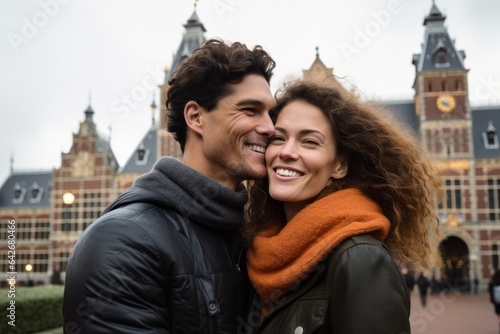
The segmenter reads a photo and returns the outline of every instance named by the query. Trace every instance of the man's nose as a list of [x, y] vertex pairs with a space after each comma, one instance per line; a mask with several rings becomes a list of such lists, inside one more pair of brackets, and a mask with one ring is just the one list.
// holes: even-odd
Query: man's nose
[[257, 133], [258, 133], [265, 136], [269, 138], [270, 137], [274, 135], [275, 131], [274, 125], [269, 114], [267, 113], [263, 113], [259, 120], [259, 124], [256, 128]]

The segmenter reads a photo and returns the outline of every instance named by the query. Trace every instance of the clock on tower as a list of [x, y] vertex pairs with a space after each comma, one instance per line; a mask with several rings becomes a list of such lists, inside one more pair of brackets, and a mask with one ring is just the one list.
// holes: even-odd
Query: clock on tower
[[452, 112], [455, 109], [456, 105], [456, 101], [454, 97], [448, 94], [442, 94], [437, 98], [436, 103], [436, 105], [439, 111], [446, 113]]

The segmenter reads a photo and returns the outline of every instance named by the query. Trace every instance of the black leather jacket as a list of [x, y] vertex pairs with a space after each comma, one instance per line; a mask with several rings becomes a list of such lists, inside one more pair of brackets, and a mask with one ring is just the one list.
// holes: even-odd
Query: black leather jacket
[[[64, 333], [235, 333], [243, 297], [242, 285], [246, 277], [238, 271], [238, 260], [241, 250], [238, 234], [242, 218], [237, 223], [228, 211], [220, 210], [220, 223], [213, 211], [217, 202], [231, 203], [242, 214], [246, 196], [235, 192], [221, 188], [211, 180], [197, 179], [197, 175], [183, 169], [174, 163], [175, 169], [164, 173], [180, 172], [175, 177], [187, 177], [189, 182], [196, 182], [199, 187], [193, 191], [198, 198], [173, 205], [184, 194], [163, 179], [158, 190], [144, 182], [150, 175], [138, 180], [135, 185], [110, 206], [108, 212], [90, 226], [77, 243], [70, 257], [67, 270], [64, 303]], [[204, 201], [204, 188], [210, 196], [210, 201]], [[157, 184], [158, 175], [153, 176], [153, 184]], [[177, 185], [185, 181], [175, 178]]]
[[270, 305], [270, 311], [263, 320], [260, 316], [261, 302], [255, 299], [244, 327], [240, 325], [240, 333], [300, 333], [383, 334], [403, 334], [410, 333], [410, 298], [403, 279], [391, 255], [381, 242], [369, 235], [362, 235], [349, 238], [336, 247], [326, 260], [314, 268], [306, 279], [289, 293]]

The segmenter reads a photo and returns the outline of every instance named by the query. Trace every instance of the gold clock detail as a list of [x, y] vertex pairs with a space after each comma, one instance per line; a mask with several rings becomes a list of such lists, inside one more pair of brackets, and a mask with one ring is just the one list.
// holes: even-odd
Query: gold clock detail
[[456, 105], [456, 101], [454, 97], [448, 94], [443, 94], [438, 97], [436, 101], [436, 105], [439, 110], [440, 111], [446, 113], [451, 112], [455, 109]]

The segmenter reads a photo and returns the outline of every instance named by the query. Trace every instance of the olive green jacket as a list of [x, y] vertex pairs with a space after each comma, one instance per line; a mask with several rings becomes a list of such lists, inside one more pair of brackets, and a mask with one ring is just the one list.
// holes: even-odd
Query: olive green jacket
[[315, 267], [306, 278], [299, 282], [291, 291], [272, 303], [266, 303], [270, 310], [263, 319], [261, 315], [262, 303], [258, 297], [254, 298], [246, 322], [240, 318], [238, 331], [242, 333], [303, 334], [313, 333], [372, 334], [403, 334], [410, 333], [410, 298], [403, 278], [393, 258], [383, 243], [368, 234], [348, 238], [335, 248], [326, 259]]

